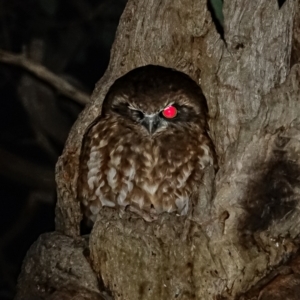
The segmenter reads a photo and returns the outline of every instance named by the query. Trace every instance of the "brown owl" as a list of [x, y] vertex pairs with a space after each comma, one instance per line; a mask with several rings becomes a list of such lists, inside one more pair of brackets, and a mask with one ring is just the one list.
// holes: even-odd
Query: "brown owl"
[[211, 142], [206, 132], [206, 101], [199, 86], [185, 74], [174, 70], [158, 66], [149, 65], [135, 69], [118, 79], [111, 87], [103, 103], [102, 113], [91, 126], [84, 139], [81, 154], [78, 187], [78, 196], [90, 219], [93, 221], [103, 206], [112, 207], [121, 211], [127, 208], [143, 217], [146, 221], [151, 221], [159, 214], [163, 212], [176, 212], [181, 215], [187, 214], [191, 205], [193, 195], [197, 195], [197, 185], [201, 181], [204, 167], [213, 164], [213, 152], [211, 148]]

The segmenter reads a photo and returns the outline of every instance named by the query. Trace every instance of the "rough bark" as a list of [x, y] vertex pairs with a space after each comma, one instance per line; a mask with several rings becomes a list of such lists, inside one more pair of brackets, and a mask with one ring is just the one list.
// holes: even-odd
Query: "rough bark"
[[295, 20], [299, 4], [297, 0], [287, 0], [279, 10], [277, 0], [224, 0], [224, 40], [216, 31], [205, 0], [162, 0], [130, 0], [121, 18], [107, 71], [94, 90], [91, 103], [83, 112], [71, 131], [63, 153], [57, 165], [58, 204], [56, 212], [57, 230], [75, 239], [80, 239], [79, 226], [82, 217], [79, 204], [76, 200], [76, 185], [80, 148], [83, 135], [88, 125], [101, 113], [101, 104], [108, 89], [115, 79], [130, 70], [141, 65], [154, 64], [175, 68], [190, 75], [202, 87], [208, 103], [210, 118], [209, 123], [210, 133], [218, 158], [218, 173], [208, 168], [198, 206], [192, 218], [186, 219], [170, 215], [162, 215], [156, 222], [148, 223], [131, 217], [120, 219], [111, 209], [103, 210], [91, 233], [89, 242], [91, 266], [115, 299], [268, 299], [298, 299], [299, 270], [297, 260], [282, 268], [298, 252], [299, 246], [300, 111], [299, 90], [300, 67], [295, 53], [291, 69], [292, 40], [297, 42], [299, 28]]
[[106, 294], [99, 292], [99, 284], [96, 276], [93, 272], [86, 256], [88, 256], [88, 245], [84, 238], [73, 239], [64, 235], [55, 232], [41, 235], [28, 252], [25, 259], [22, 267], [22, 271], [19, 277], [18, 291], [16, 299], [65, 299], [82, 299], [105, 300]]

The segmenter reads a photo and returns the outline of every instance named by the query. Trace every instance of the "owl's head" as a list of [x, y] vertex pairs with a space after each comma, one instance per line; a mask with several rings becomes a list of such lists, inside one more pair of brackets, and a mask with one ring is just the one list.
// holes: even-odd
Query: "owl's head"
[[103, 103], [102, 116], [118, 118], [119, 120], [126, 119], [126, 124], [135, 128], [142, 128], [144, 133], [153, 136], [165, 131], [168, 128], [189, 127], [198, 124], [204, 129], [206, 125], [206, 116], [207, 110], [206, 101], [200, 87], [187, 75], [169, 68], [165, 68], [160, 66], [150, 65], [134, 69], [115, 81], [111, 87]]

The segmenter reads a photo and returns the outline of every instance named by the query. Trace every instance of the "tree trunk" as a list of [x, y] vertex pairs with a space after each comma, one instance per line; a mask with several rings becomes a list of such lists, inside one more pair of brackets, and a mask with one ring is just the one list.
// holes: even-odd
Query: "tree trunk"
[[[57, 166], [58, 200], [56, 214], [57, 233], [44, 236], [32, 247], [25, 260], [20, 278], [18, 300], [27, 295], [38, 295], [42, 298], [67, 299], [76, 291], [78, 299], [93, 299], [83, 296], [89, 292], [97, 299], [187, 299], [299, 299], [300, 267], [298, 261], [300, 213], [299, 207], [300, 185], [300, 116], [298, 48], [299, 42], [298, 0], [287, 0], [280, 9], [277, 0], [224, 0], [223, 8], [224, 22], [224, 36], [220, 36], [212, 19], [205, 0], [147, 0], [129, 0], [121, 19], [111, 54], [111, 61], [105, 74], [97, 84], [91, 101], [73, 127]], [[91, 122], [100, 114], [102, 101], [109, 87], [116, 79], [132, 69], [147, 64], [159, 65], [174, 68], [187, 74], [201, 86], [208, 103], [210, 133], [218, 159], [218, 171], [207, 169], [197, 207], [191, 219], [163, 214], [156, 222], [148, 223], [141, 219], [120, 218], [111, 210], [103, 210], [89, 237], [89, 251], [82, 251], [87, 247], [78, 230], [82, 216], [76, 194], [79, 157], [83, 135]], [[33, 279], [26, 270], [30, 268], [41, 271], [31, 257], [43, 253], [42, 249], [59, 248], [66, 256], [75, 244], [81, 249], [80, 259], [68, 262], [72, 266], [83, 263], [85, 272], [76, 271], [76, 278], [84, 278], [77, 281], [63, 281], [62, 273], [67, 275], [71, 267], [66, 263], [49, 279], [40, 280], [39, 285], [44, 286], [47, 282], [53, 289], [38, 291], [29, 284]], [[86, 281], [86, 258], [105, 287], [99, 288], [95, 282], [95, 275], [91, 275], [91, 281]], [[42, 269], [47, 273], [57, 256], [52, 255]], [[60, 291], [66, 291], [67, 298], [54, 298]]]

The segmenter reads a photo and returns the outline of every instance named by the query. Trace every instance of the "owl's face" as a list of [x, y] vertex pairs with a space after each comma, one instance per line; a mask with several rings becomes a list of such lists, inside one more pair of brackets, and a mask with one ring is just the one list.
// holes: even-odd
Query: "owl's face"
[[[187, 130], [192, 126], [199, 123], [203, 128], [206, 121], [206, 110], [205, 101], [200, 89], [190, 78], [176, 71], [168, 71], [164, 68], [156, 66], [148, 66], [146, 73], [144, 68], [135, 69], [116, 81], [110, 90], [104, 102], [102, 117], [112, 118], [116, 118], [116, 122], [121, 122], [126, 119], [126, 126], [142, 135], [154, 138], [163, 134], [167, 130], [174, 129]], [[130, 80], [125, 79], [130, 76]]]

